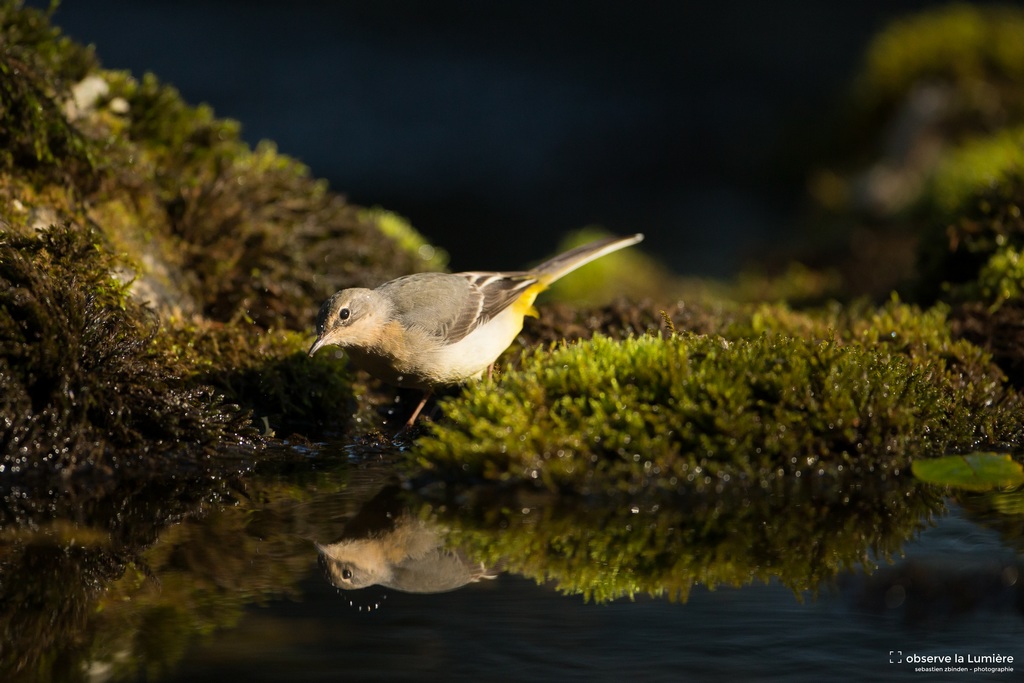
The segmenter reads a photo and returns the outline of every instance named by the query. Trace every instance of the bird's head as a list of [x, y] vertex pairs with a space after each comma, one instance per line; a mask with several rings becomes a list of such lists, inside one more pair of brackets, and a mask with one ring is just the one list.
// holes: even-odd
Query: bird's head
[[375, 340], [387, 314], [386, 303], [375, 291], [362, 288], [353, 288], [340, 291], [331, 296], [321, 307], [316, 320], [317, 338], [309, 350], [309, 356], [313, 355], [324, 346], [335, 345], [342, 347], [372, 345]]

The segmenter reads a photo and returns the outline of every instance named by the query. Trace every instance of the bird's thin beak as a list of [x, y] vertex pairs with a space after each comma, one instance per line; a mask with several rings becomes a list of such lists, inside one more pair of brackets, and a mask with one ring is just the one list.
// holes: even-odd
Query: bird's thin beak
[[323, 346], [325, 345], [325, 340], [323, 336], [318, 337], [310, 348], [308, 352], [308, 356], [311, 357]]

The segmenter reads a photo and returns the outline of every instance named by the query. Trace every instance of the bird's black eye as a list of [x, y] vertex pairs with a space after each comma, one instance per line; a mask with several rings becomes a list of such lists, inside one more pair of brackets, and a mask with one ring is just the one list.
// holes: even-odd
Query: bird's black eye
[[350, 310], [347, 308], [342, 308], [338, 313], [339, 319], [343, 321], [348, 319], [350, 316]]
[[353, 574], [351, 570], [347, 568], [346, 568], [342, 570], [342, 578], [347, 581], [347, 580], [351, 580]]

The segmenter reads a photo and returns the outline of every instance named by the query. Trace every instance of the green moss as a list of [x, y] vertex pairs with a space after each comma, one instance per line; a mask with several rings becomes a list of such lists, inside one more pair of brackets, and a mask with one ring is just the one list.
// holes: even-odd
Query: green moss
[[988, 138], [976, 140], [947, 155], [936, 172], [929, 196], [933, 210], [932, 229], [924, 235], [920, 252], [922, 291], [933, 296], [940, 292], [956, 301], [979, 300], [991, 305], [1013, 297], [1012, 288], [1005, 288], [1013, 278], [1014, 253], [1024, 249], [1024, 129], [1017, 128]]
[[1024, 172], [1024, 128], [1013, 128], [986, 137], [973, 139], [945, 155], [935, 172], [930, 191], [931, 202], [944, 217], [954, 217], [976, 209], [978, 203], [984, 201], [984, 196], [998, 186], [1012, 181]]
[[[110, 74], [111, 97], [123, 98], [129, 105], [127, 132], [133, 148], [132, 162], [123, 172], [150, 181], [163, 215], [144, 224], [161, 237], [162, 259], [175, 263], [185, 276], [183, 286], [205, 316], [224, 322], [247, 319], [264, 328], [308, 329], [319, 304], [337, 289], [381, 281], [424, 267], [438, 267], [444, 261], [437, 249], [429, 259], [423, 257], [429, 247], [409, 226], [387, 212], [365, 210], [348, 204], [322, 181], [311, 178], [308, 167], [278, 152], [273, 143], [263, 142], [252, 150], [241, 139], [237, 122], [216, 118], [210, 107], [185, 105], [176, 91], [149, 74], [138, 82], [125, 74]], [[135, 193], [132, 206], [151, 206]], [[137, 221], [128, 224], [128, 230], [137, 230]]]
[[791, 314], [788, 319], [768, 307], [724, 331], [727, 337], [680, 334], [668, 339], [647, 337], [617, 342], [604, 338], [527, 355], [518, 371], [508, 372], [500, 382], [469, 385], [461, 397], [443, 404], [446, 417], [409, 455], [417, 464], [444, 477], [508, 482], [536, 480], [555, 490], [593, 491], [701, 488], [736, 477], [765, 481], [784, 476], [822, 476], [844, 471], [896, 473], [909, 466], [910, 455], [971, 448], [981, 441], [1018, 443], [1021, 435], [1020, 401], [986, 353], [966, 342], [951, 340], [943, 308], [922, 312], [894, 301], [875, 312], [846, 319]]
[[987, 300], [995, 301], [993, 305], [997, 307], [1010, 300], [1020, 299], [1024, 291], [1024, 255], [1019, 250], [1007, 247], [994, 253], [980, 271], [978, 281], [982, 296]]
[[88, 191], [96, 185], [95, 152], [88, 140], [69, 123], [64, 112], [63, 102], [71, 98], [69, 86], [95, 66], [95, 60], [90, 50], [59, 36], [59, 32], [48, 25], [48, 15], [33, 9], [24, 9], [20, 1], [4, 0], [0, 4], [0, 97], [0, 174], [10, 173], [14, 169], [27, 174], [38, 184], [58, 183], [68, 186], [69, 190]]
[[838, 295], [842, 290], [842, 278], [835, 269], [816, 270], [798, 262], [789, 262], [779, 274], [768, 274], [761, 271], [745, 271], [739, 274], [730, 289], [730, 293], [737, 301], [754, 302], [786, 302], [795, 306], [819, 304]]

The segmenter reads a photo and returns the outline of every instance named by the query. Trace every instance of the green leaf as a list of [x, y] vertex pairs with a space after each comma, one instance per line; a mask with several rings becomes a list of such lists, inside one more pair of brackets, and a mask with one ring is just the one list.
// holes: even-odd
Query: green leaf
[[1024, 468], [1007, 454], [980, 452], [966, 455], [954, 455], [913, 461], [911, 470], [916, 478], [927, 483], [949, 486], [974, 491], [984, 491], [1024, 484]]

